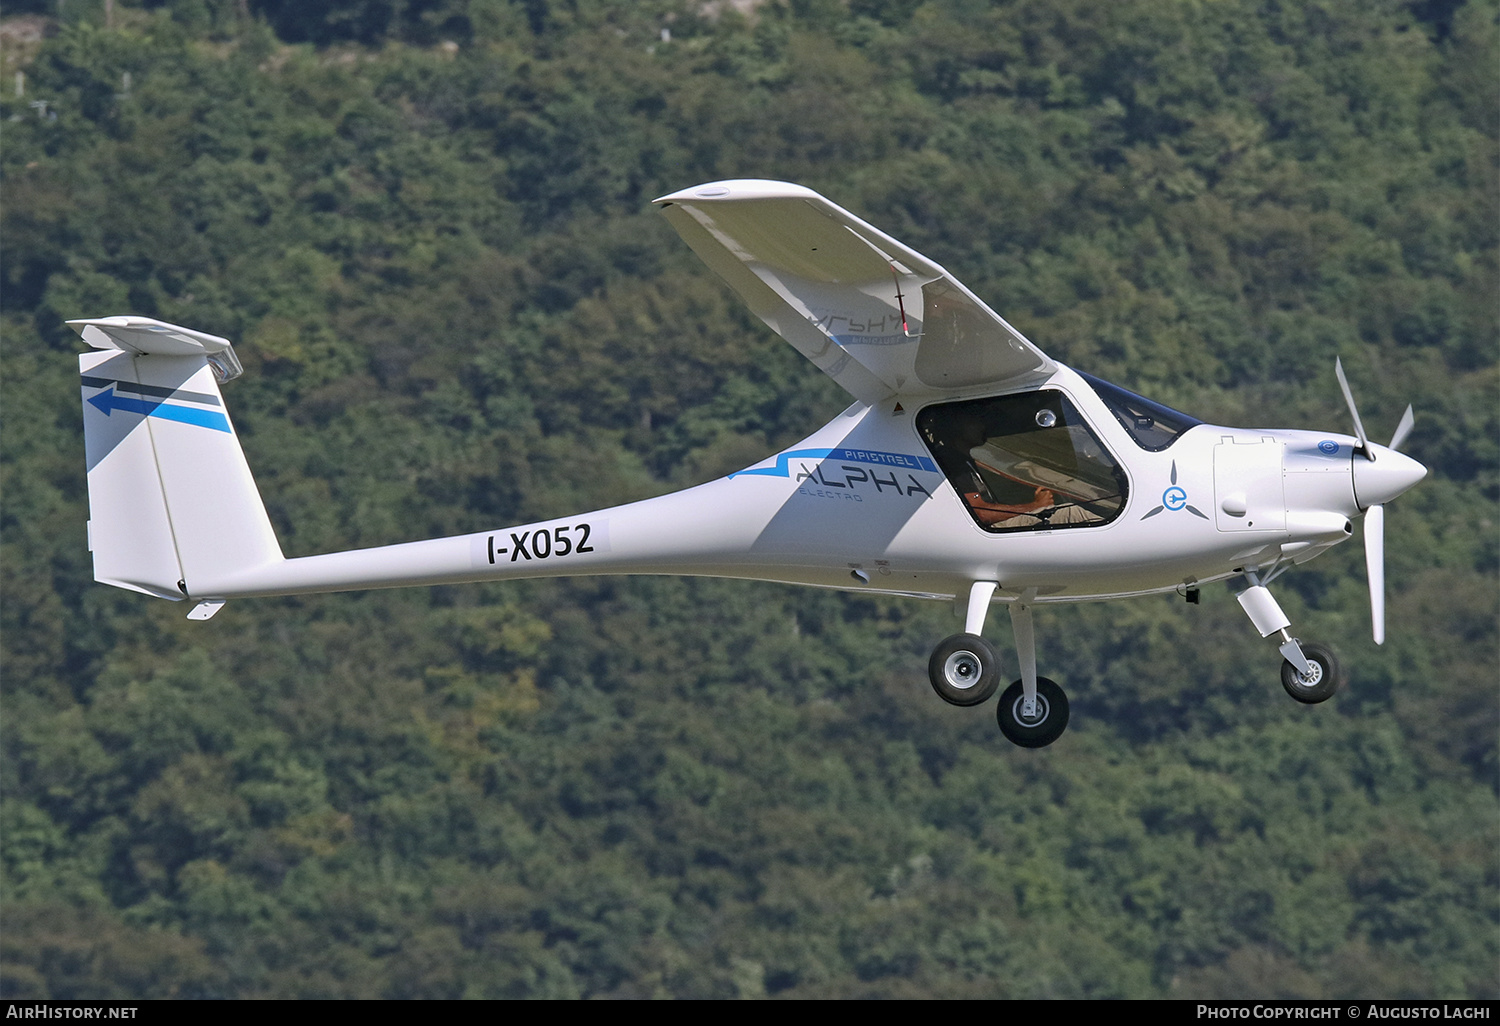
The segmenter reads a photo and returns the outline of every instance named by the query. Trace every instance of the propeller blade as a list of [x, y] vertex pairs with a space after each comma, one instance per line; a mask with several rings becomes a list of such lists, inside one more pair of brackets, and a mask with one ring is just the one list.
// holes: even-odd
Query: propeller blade
[[1367, 458], [1373, 461], [1374, 457], [1369, 447], [1368, 440], [1358, 413], [1354, 399], [1340, 360], [1336, 356], [1336, 376], [1352, 417], [1356, 435], [1359, 440], [1361, 450]]
[[1388, 448], [1397, 450], [1410, 434], [1414, 424], [1414, 416], [1412, 406], [1408, 405], [1391, 439]]
[[1375, 644], [1383, 644], [1385, 639], [1384, 550], [1384, 507], [1377, 504], [1369, 507], [1365, 514], [1364, 534], [1367, 576], [1370, 594], [1373, 634]]

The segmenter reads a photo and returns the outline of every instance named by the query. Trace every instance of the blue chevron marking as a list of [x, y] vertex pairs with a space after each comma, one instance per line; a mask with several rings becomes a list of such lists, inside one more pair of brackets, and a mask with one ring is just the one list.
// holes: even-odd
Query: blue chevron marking
[[112, 386], [87, 400], [109, 417], [114, 411], [131, 412], [225, 432], [232, 432], [226, 415], [215, 411], [167, 403], [161, 400], [137, 399], [119, 395]]

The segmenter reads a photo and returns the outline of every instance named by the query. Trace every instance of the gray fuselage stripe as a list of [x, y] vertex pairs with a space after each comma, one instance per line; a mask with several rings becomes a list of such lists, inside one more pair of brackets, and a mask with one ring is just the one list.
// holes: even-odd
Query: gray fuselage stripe
[[166, 387], [146, 385], [129, 382], [83, 375], [81, 380], [84, 385], [101, 388], [113, 385], [119, 391], [164, 398], [174, 398], [219, 406], [221, 402], [216, 396]]

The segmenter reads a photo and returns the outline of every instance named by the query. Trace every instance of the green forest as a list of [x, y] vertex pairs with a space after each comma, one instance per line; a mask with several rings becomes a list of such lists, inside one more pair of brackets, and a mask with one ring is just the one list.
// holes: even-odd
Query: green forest
[[[1478, 0], [9, 0], [0, 23], [0, 996], [15, 998], [1500, 997], [1500, 3]], [[1050, 748], [1028, 752], [1000, 737], [993, 709], [945, 706], [925, 679], [931, 646], [963, 625], [950, 605], [708, 578], [604, 577], [234, 601], [209, 622], [188, 622], [185, 607], [92, 583], [75, 318], [137, 313], [232, 338], [247, 371], [224, 394], [288, 556], [492, 529], [657, 495], [750, 465], [828, 421], [849, 397], [758, 321], [652, 209], [653, 197], [726, 177], [800, 182], [938, 261], [1051, 356], [1213, 423], [1351, 431], [1333, 368], [1341, 357], [1372, 439], [1385, 441], [1409, 402], [1417, 419], [1406, 450], [1431, 470], [1386, 518], [1389, 640], [1374, 646], [1359, 537], [1280, 579], [1276, 591], [1299, 636], [1335, 647], [1349, 680], [1330, 703], [1300, 707], [1279, 686], [1279, 658], [1227, 591], [1040, 609], [1039, 664], [1072, 698], [1073, 726]], [[1009, 625], [994, 614], [990, 635], [1013, 673]]]

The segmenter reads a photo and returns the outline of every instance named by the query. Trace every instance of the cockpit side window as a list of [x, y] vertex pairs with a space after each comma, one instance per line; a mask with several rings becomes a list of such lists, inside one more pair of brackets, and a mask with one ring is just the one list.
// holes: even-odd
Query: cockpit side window
[[1189, 428], [1201, 424], [1199, 420], [1089, 374], [1078, 372], [1086, 380], [1135, 442], [1147, 451], [1157, 452], [1168, 448]]
[[1097, 526], [1113, 521], [1124, 507], [1127, 489], [1125, 473], [1090, 429], [1071, 402], [1058, 390], [1041, 391], [932, 405], [920, 412], [915, 425], [933, 456], [979, 526], [996, 533], [1018, 530]]

